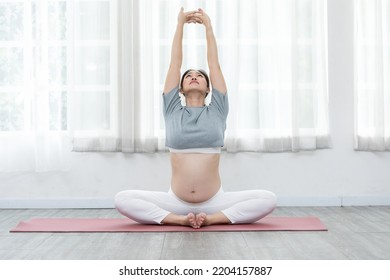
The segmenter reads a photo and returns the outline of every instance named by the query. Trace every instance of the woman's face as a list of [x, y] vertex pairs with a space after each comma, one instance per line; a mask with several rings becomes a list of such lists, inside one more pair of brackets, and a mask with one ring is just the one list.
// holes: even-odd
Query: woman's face
[[197, 89], [205, 93], [206, 94], [209, 90], [207, 86], [207, 81], [204, 75], [200, 72], [195, 70], [191, 70], [184, 76], [183, 81], [183, 92], [186, 92], [190, 90]]

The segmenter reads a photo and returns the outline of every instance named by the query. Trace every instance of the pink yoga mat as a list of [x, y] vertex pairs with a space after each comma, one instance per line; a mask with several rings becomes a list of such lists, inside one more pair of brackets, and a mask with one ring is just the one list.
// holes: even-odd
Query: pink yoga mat
[[194, 229], [190, 227], [182, 226], [156, 225], [145, 225], [139, 224], [131, 220], [124, 218], [40, 218], [22, 221], [13, 229], [9, 232], [191, 232], [196, 231], [200, 232], [223, 231], [326, 231], [327, 229], [317, 217], [265, 217], [257, 222], [250, 224], [216, 225], [202, 227], [199, 229]]

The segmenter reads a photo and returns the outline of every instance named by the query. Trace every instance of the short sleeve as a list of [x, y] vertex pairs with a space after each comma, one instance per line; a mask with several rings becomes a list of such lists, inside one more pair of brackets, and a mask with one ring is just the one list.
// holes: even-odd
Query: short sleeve
[[169, 92], [164, 94], [163, 95], [163, 109], [164, 117], [172, 113], [176, 110], [180, 109], [182, 107], [179, 92], [179, 87], [177, 86]]
[[226, 118], [228, 114], [229, 108], [227, 92], [226, 94], [223, 94], [216, 89], [213, 88], [212, 90], [212, 94], [210, 106], [212, 106], [214, 107]]

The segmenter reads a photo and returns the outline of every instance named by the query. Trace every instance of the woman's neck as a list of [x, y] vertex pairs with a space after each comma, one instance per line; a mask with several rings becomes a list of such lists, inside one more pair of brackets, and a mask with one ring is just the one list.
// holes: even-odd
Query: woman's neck
[[201, 95], [198, 93], [190, 94], [192, 93], [187, 93], [186, 95], [185, 93], [186, 102], [186, 106], [189, 107], [200, 107], [204, 106], [205, 97], [202, 95]]

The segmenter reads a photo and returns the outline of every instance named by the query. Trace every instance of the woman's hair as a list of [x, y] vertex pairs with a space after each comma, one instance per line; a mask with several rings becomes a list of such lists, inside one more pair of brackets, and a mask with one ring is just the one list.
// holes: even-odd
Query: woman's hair
[[199, 69], [201, 70], [189, 69], [185, 71], [181, 78], [180, 84], [180, 88], [184, 87], [183, 86], [183, 81], [185, 76], [191, 71], [195, 71], [199, 72], [205, 77], [207, 85], [207, 88], [210, 88], [210, 82], [208, 74], [207, 75], [206, 71]]

